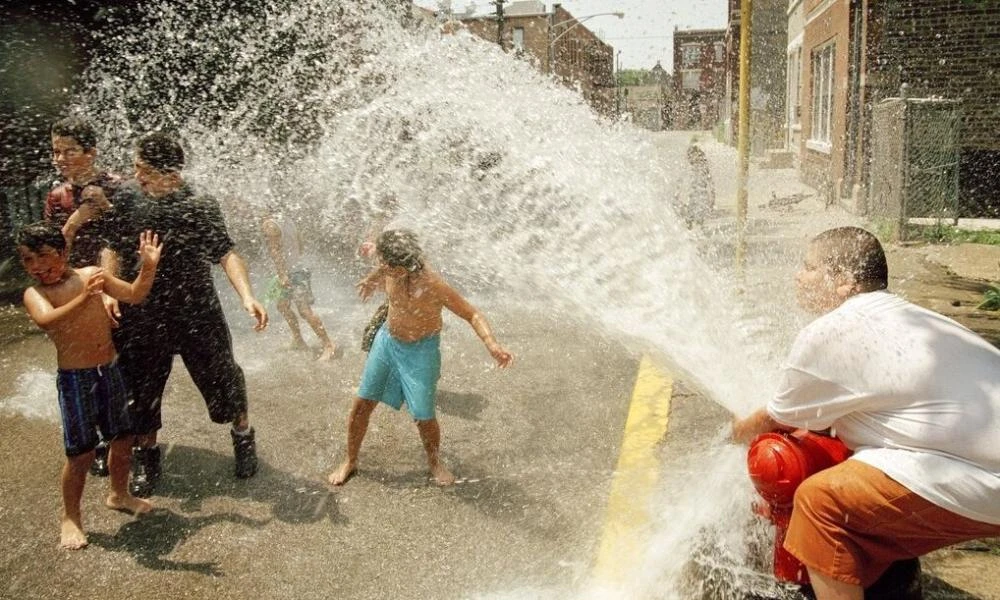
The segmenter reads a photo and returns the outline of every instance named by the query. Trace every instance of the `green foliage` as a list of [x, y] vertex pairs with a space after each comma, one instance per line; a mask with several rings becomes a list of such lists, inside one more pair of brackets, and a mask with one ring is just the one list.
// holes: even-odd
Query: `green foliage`
[[650, 75], [649, 70], [639, 69], [623, 69], [618, 72], [619, 85], [624, 86], [632, 86], [645, 85]]
[[1000, 245], [1000, 231], [994, 230], [966, 230], [941, 223], [926, 226], [918, 225], [908, 225], [906, 239], [934, 243], [954, 244], [971, 243], [994, 245]]
[[976, 308], [980, 310], [995, 311], [1000, 310], [1000, 287], [996, 284], [989, 284], [987, 288], [984, 292], [984, 296], [983, 300]]

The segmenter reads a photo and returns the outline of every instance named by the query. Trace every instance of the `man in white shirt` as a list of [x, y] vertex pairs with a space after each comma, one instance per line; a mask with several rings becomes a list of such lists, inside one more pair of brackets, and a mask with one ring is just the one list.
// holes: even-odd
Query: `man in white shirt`
[[888, 272], [884, 252], [876, 237], [861, 228], [845, 227], [824, 231], [812, 241], [797, 280], [798, 301], [804, 309], [822, 315], [799, 333], [784, 367], [776, 396], [762, 409], [733, 423], [733, 439], [744, 442], [766, 431], [796, 429], [829, 430], [855, 452], [849, 460], [809, 477], [797, 490], [784, 548], [806, 565], [817, 600], [863, 600], [864, 592], [893, 561], [915, 557], [957, 542], [1000, 535], [1000, 352], [973, 332], [946, 317], [917, 306], [887, 292]]

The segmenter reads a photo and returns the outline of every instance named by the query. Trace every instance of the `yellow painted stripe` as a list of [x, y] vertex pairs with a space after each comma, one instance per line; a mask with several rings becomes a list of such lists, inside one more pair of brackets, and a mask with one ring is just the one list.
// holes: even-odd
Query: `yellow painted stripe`
[[666, 433], [673, 383], [672, 378], [653, 365], [649, 358], [644, 356], [641, 360], [631, 400], [618, 462], [611, 486], [601, 544], [594, 571], [595, 577], [610, 582], [628, 574], [630, 565], [638, 565], [647, 545], [650, 519], [649, 510], [660, 470], [657, 448]]

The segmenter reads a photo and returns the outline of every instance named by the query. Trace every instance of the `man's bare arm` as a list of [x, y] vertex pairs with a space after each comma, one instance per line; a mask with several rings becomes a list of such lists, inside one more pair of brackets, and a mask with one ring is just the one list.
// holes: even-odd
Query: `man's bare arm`
[[244, 308], [256, 321], [255, 330], [260, 331], [267, 327], [268, 316], [266, 311], [253, 294], [245, 261], [239, 254], [231, 250], [220, 259], [220, 263], [234, 289], [241, 298]]

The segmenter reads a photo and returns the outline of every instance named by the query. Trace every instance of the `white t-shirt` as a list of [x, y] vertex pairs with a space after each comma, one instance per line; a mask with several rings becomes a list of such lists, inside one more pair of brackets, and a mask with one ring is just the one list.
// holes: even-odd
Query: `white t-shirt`
[[1000, 524], [1000, 352], [972, 331], [939, 314], [919, 307], [887, 292], [872, 292], [851, 297], [841, 306], [811, 323], [797, 336], [783, 370], [777, 393], [767, 407], [768, 413], [780, 423], [818, 431], [829, 428], [854, 452], [853, 458], [876, 467], [912, 491], [936, 505], [977, 521]]

